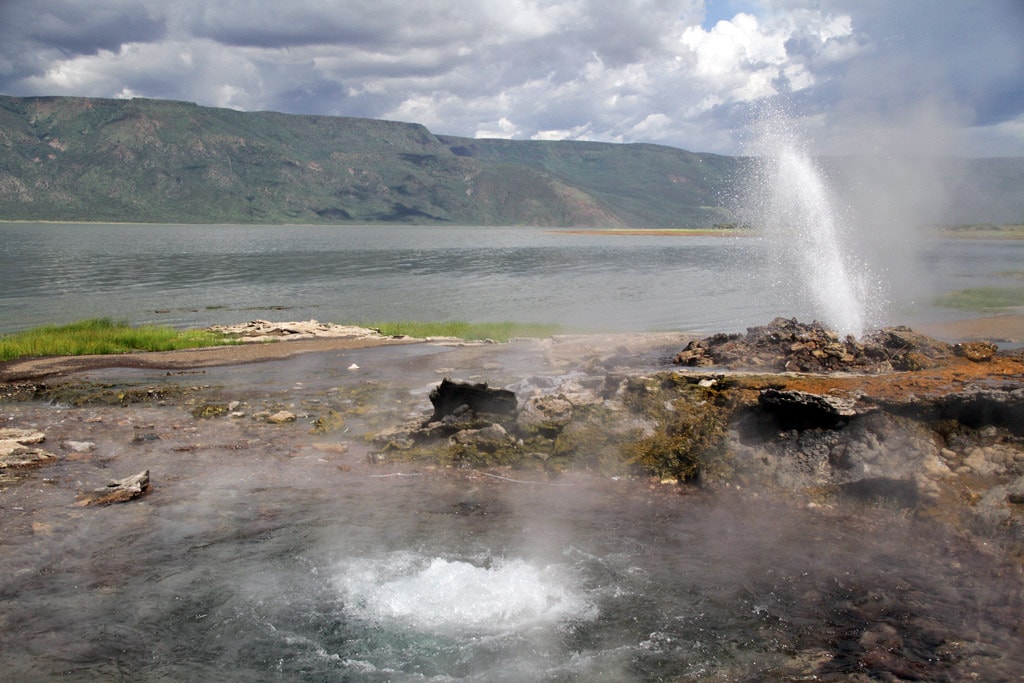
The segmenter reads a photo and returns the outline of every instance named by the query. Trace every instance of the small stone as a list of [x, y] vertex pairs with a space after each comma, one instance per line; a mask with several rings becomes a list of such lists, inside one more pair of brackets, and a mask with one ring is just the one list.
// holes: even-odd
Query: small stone
[[96, 447], [95, 442], [83, 441], [73, 441], [69, 440], [64, 442], [64, 447], [69, 450], [79, 453], [84, 453], [93, 451]]
[[950, 477], [954, 474], [943, 460], [933, 456], [924, 458], [922, 462], [925, 471], [928, 476], [937, 477]]
[[0, 441], [14, 441], [23, 445], [42, 443], [46, 438], [44, 433], [39, 431], [30, 429], [8, 428], [0, 428]]
[[297, 419], [296, 415], [290, 411], [282, 410], [267, 416], [267, 422], [274, 424], [282, 424], [294, 421]]
[[314, 444], [314, 449], [337, 454], [344, 454], [348, 452], [350, 446], [346, 443], [343, 442], [339, 443], [322, 443]]
[[971, 471], [982, 476], [999, 475], [1005, 473], [1005, 467], [998, 463], [993, 462], [988, 458], [989, 453], [987, 449], [981, 448], [975, 448], [964, 461], [964, 466], [969, 467]]
[[351, 371], [359, 370], [360, 366], [354, 363], [352, 363], [347, 369]]
[[56, 456], [44, 450], [23, 446], [16, 444], [8, 448], [7, 444], [14, 442], [0, 442], [0, 470], [9, 468], [14, 469], [18, 468], [35, 467], [56, 460]]
[[954, 346], [954, 351], [955, 355], [966, 358], [974, 362], [986, 362], [991, 360], [995, 355], [998, 350], [998, 346], [990, 342], [978, 341], [959, 343]]
[[135, 475], [130, 476], [123, 479], [110, 481], [106, 487], [79, 494], [75, 504], [76, 507], [107, 505], [120, 502], [125, 502], [139, 497], [150, 489], [149, 471], [146, 470]]

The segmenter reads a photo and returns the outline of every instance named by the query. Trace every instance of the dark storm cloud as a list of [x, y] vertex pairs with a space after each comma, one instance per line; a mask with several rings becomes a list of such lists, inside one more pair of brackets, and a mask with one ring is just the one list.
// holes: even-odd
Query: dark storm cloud
[[0, 1], [0, 92], [8, 92], [10, 85], [24, 78], [42, 73], [55, 61], [83, 55], [95, 55], [101, 50], [117, 51], [125, 42], [158, 40], [166, 33], [166, 25], [163, 17], [134, 2], [85, 3], [74, 0], [43, 0], [39, 2], [26, 2], [22, 0]]
[[289, 2], [261, 3], [257, 12], [253, 10], [253, 3], [233, 0], [225, 2], [210, 3], [199, 8], [185, 23], [195, 36], [206, 38], [231, 46], [278, 48], [324, 44], [374, 44], [390, 39], [394, 24], [378, 6], [374, 11], [372, 3], [358, 2]]
[[4, 27], [2, 31], [5, 39], [25, 44], [54, 48], [68, 55], [95, 54], [101, 49], [116, 50], [126, 42], [159, 40], [166, 32], [165, 20], [149, 11], [146, 7], [133, 2], [85, 3], [72, 0], [51, 0], [37, 3], [10, 2], [5, 9], [0, 9]]
[[850, 5], [850, 12], [863, 33], [872, 37], [874, 51], [859, 68], [876, 76], [876, 87], [902, 90], [906, 100], [940, 94], [975, 109], [976, 123], [989, 125], [1020, 117], [1024, 100], [1024, 3], [1017, 0], [990, 0], [986, 2], [965, 3], [959, 0], [920, 0], [894, 3], [870, 0]]

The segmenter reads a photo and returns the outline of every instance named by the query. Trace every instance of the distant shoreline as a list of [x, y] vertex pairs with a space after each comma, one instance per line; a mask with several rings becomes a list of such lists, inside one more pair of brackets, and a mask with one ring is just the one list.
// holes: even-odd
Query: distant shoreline
[[[0, 219], [0, 224], [82, 225], [149, 226], [243, 227], [270, 228], [305, 227], [343, 228], [352, 227], [405, 227], [416, 229], [435, 227], [498, 228], [517, 228], [543, 230], [554, 233], [578, 235], [636, 236], [676, 236], [749, 237], [758, 235], [756, 230], [748, 228], [589, 228], [556, 226], [482, 225], [455, 225], [435, 226], [420, 224], [384, 223], [213, 223], [101, 221], [84, 220]], [[1024, 224], [973, 224], [971, 225], [938, 227], [922, 231], [923, 235], [953, 239], [1024, 240]]]
[[755, 235], [755, 231], [738, 228], [610, 228], [606, 229], [598, 228], [549, 228], [549, 232], [556, 232], [564, 234], [592, 235], [633, 236], [741, 236], [745, 237]]

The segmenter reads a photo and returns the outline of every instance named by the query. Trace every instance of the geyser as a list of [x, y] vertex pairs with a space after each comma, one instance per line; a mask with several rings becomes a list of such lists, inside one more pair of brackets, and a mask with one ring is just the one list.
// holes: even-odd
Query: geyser
[[841, 333], [858, 336], [864, 332], [871, 309], [881, 297], [873, 294], [871, 284], [876, 278], [862, 259], [858, 259], [854, 239], [849, 229], [851, 217], [843, 214], [822, 170], [793, 133], [793, 123], [783, 115], [773, 114], [764, 119], [754, 150], [758, 165], [749, 187], [747, 207], [751, 214], [750, 220], [761, 232], [766, 254], [766, 269], [780, 304], [799, 307], [801, 312], [813, 315]]

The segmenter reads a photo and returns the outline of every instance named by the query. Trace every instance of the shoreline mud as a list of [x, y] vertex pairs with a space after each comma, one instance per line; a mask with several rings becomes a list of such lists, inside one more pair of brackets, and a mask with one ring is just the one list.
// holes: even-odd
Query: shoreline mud
[[[25, 358], [0, 363], [0, 383], [26, 381], [107, 368], [141, 368], [179, 370], [277, 360], [303, 354], [389, 345], [439, 342], [460, 343], [457, 339], [437, 340], [383, 336], [368, 328], [320, 324], [316, 321], [294, 322], [272, 322], [257, 320], [243, 324], [210, 328], [234, 336], [244, 343], [226, 346], [159, 352], [144, 352], [108, 355]], [[1024, 344], [1024, 314], [1000, 314], [917, 325], [917, 331], [951, 342], [983, 341], [1014, 345]], [[676, 337], [683, 339], [695, 338], [697, 334], [684, 332], [578, 334], [557, 336], [580, 339], [580, 344], [596, 347], [615, 345], [637, 347]]]

